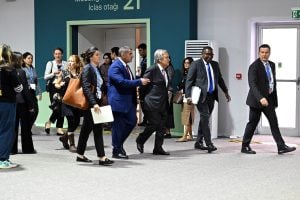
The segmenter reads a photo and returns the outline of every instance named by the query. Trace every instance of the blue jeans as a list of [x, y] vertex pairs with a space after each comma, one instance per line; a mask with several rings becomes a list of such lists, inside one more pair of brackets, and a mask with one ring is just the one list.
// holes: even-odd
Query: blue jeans
[[16, 114], [16, 103], [8, 103], [0, 102], [0, 161], [8, 160], [13, 143], [14, 135], [14, 130]]

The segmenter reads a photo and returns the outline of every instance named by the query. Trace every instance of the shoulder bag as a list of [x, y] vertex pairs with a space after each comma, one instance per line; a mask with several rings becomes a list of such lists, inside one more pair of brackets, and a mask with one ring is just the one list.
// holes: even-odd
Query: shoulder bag
[[81, 81], [79, 78], [75, 79], [76, 78], [71, 78], [68, 85], [67, 89], [64, 96], [62, 100], [64, 104], [70, 105], [70, 106], [84, 110], [87, 110], [89, 106], [89, 105], [88, 101], [83, 93], [83, 90], [81, 85]]

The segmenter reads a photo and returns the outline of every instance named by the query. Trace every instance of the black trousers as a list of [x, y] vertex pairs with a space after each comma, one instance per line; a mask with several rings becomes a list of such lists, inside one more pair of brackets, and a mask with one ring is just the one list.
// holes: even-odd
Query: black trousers
[[33, 112], [29, 112], [27, 105], [24, 103], [18, 103], [17, 106], [16, 112], [15, 131], [14, 140], [11, 152], [14, 153], [18, 153], [18, 141], [19, 123], [21, 126], [21, 138], [22, 152], [25, 153], [32, 153], [34, 150], [32, 135], [31, 129], [36, 118], [37, 113]]
[[[62, 109], [56, 109], [58, 110], [53, 110], [51, 115], [49, 119], [52, 122], [50, 123], [55, 123], [56, 121], [56, 128], [62, 128], [63, 126], [64, 121], [64, 117], [62, 117], [61, 110]], [[49, 94], [50, 101], [51, 105], [53, 101], [53, 96], [55, 93], [54, 91], [50, 91]]]
[[279, 129], [278, 124], [277, 116], [275, 111], [275, 107], [270, 104], [269, 106], [262, 108], [258, 108], [250, 107], [249, 117], [249, 121], [246, 126], [243, 138], [243, 146], [245, 146], [249, 145], [251, 141], [254, 134], [254, 132], [257, 126], [261, 116], [262, 111], [263, 112], [267, 119], [270, 125], [272, 135], [278, 147], [284, 146], [286, 144], [285, 143], [282, 137]]
[[78, 141], [77, 149], [77, 153], [81, 155], [84, 155], [84, 151], [85, 152], [88, 139], [91, 132], [93, 129], [95, 147], [97, 152], [97, 156], [100, 157], [106, 156], [105, 155], [104, 148], [103, 135], [102, 124], [94, 124], [93, 122], [92, 115], [90, 110], [88, 110], [84, 112], [84, 117], [83, 122], [80, 133]]
[[67, 132], [74, 132], [78, 126], [80, 122], [80, 114], [78, 110], [76, 109], [72, 109], [73, 116], [66, 116], [68, 124], [68, 127]]
[[209, 126], [209, 120], [214, 107], [214, 105], [215, 99], [213, 95], [207, 95], [207, 96], [204, 102], [198, 102], [197, 107], [198, 110], [200, 114], [200, 119], [198, 127], [198, 131], [197, 140], [199, 142], [203, 142], [203, 137], [207, 146], [208, 145], [212, 144], [211, 138], [211, 134]]
[[144, 103], [142, 100], [140, 103], [143, 114], [143, 118], [142, 123], [147, 123], [147, 119], [146, 112], [144, 106], [145, 108]]
[[144, 144], [152, 134], [155, 130], [156, 132], [154, 149], [158, 149], [162, 148], [164, 137], [165, 131], [165, 127], [168, 115], [166, 111], [164, 112], [158, 112], [145, 110], [147, 117], [148, 122], [143, 132], [139, 134], [136, 141], [139, 143]]

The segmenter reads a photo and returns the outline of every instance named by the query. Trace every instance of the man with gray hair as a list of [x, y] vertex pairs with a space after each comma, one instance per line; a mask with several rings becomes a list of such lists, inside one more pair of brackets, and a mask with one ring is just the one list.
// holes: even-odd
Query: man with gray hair
[[131, 62], [133, 57], [132, 49], [126, 46], [119, 48], [119, 56], [115, 62], [110, 66], [108, 73], [108, 100], [113, 112], [114, 120], [112, 124], [112, 137], [113, 153], [112, 157], [119, 159], [128, 159], [126, 152], [123, 147], [125, 141], [135, 126], [137, 122], [136, 110], [137, 102], [136, 87], [148, 84], [150, 82], [148, 78], [141, 78], [135, 80], [133, 74], [130, 69], [127, 63]]
[[143, 77], [150, 79], [150, 84], [141, 87], [141, 97], [144, 101], [144, 110], [148, 121], [144, 130], [142, 133], [140, 133], [136, 140], [137, 148], [140, 153], [144, 153], [144, 144], [154, 131], [156, 131], [154, 148], [152, 153], [155, 155], [169, 155], [169, 152], [165, 152], [162, 147], [164, 138], [165, 130], [165, 125], [168, 117], [167, 113], [168, 103], [168, 93], [169, 79], [167, 74], [166, 69], [169, 65], [170, 60], [167, 50], [159, 49], [154, 52], [155, 65], [147, 68]]

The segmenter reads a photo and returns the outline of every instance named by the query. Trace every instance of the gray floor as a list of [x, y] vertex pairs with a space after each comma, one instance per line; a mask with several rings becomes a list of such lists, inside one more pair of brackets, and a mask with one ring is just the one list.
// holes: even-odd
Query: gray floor
[[[179, 199], [196, 200], [202, 199], [219, 200], [231, 200], [235, 199], [244, 200], [264, 200], [268, 199], [283, 200], [300, 200], [300, 150], [284, 155], [278, 155], [271, 136], [255, 136], [252, 147], [257, 151], [257, 155], [250, 155], [240, 154], [240, 142], [230, 142], [230, 139], [214, 139], [214, 143], [219, 150], [211, 154], [193, 149], [193, 142], [177, 143], [175, 138], [165, 140], [164, 148], [171, 152], [171, 156], [155, 156], [151, 154], [153, 146], [153, 137], [145, 144], [145, 154], [138, 154], [135, 144], [136, 133], [132, 134], [124, 145], [130, 158], [129, 160], [117, 160], [113, 166], [109, 167], [100, 166], [96, 164], [96, 153], [94, 148], [92, 134], [90, 137], [86, 153], [87, 157], [94, 160], [94, 164], [83, 164], [74, 162], [76, 155], [62, 149], [57, 136], [52, 133], [48, 137], [40, 129], [35, 129], [34, 144], [39, 154], [31, 155], [19, 154], [11, 156], [12, 161], [20, 164], [19, 168], [0, 171], [0, 199], [28, 200], [33, 199], [49, 200], [106, 199], [117, 200], [121, 199], [140, 200], [175, 200]], [[106, 155], [111, 157], [111, 135], [104, 134]], [[285, 138], [288, 143], [300, 146], [300, 138]], [[140, 132], [137, 128], [134, 132]], [[76, 142], [78, 137], [77, 133]]]

